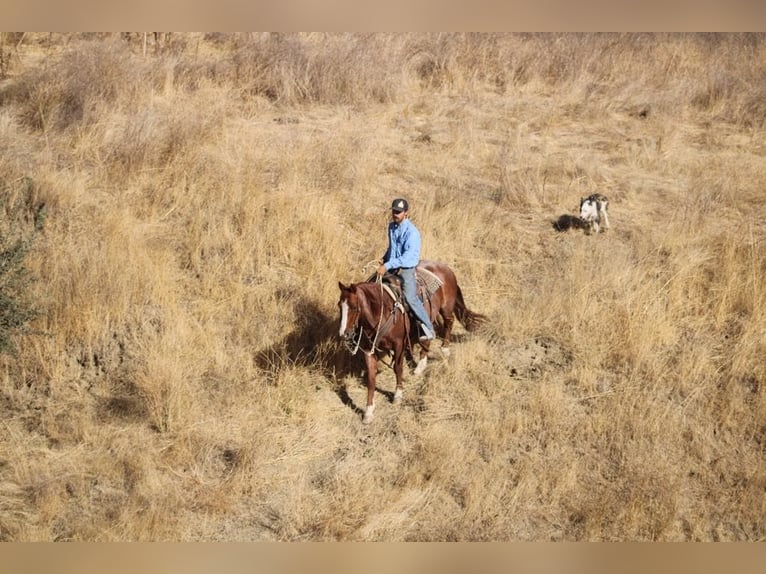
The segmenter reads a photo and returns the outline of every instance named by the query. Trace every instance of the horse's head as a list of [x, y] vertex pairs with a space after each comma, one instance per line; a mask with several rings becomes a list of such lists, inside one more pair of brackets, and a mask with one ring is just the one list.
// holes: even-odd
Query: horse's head
[[339, 281], [340, 297], [338, 304], [340, 311], [340, 321], [339, 336], [344, 339], [349, 340], [354, 336], [361, 312], [359, 296], [354, 284], [347, 286]]

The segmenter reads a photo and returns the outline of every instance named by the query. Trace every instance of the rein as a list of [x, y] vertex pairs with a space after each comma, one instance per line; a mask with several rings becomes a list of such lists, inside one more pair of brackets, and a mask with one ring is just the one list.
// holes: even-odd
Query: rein
[[[362, 349], [366, 354], [370, 355], [382, 349], [377, 349], [377, 343], [380, 336], [390, 324], [396, 312], [396, 303], [392, 308], [391, 313], [384, 323], [383, 320], [383, 305], [384, 295], [382, 278], [378, 277], [376, 281], [380, 286], [381, 303], [380, 308], [380, 313], [377, 324], [375, 328], [375, 334], [372, 339], [372, 343], [369, 351]], [[361, 347], [362, 334], [366, 335], [364, 327], [359, 325], [360, 314], [357, 318], [354, 325], [354, 329], [359, 331], [355, 341], [347, 341], [347, 347], [353, 356], [355, 355]]]
[[[381, 331], [381, 326], [383, 314], [383, 295], [384, 297], [382, 278], [381, 276], [377, 276], [376, 281], [380, 287], [380, 295], [381, 299], [380, 309], [380, 313], [376, 330], [375, 336], [372, 343], [371, 353], [375, 351], [377, 341]], [[392, 317], [395, 311], [395, 305], [392, 309]]]

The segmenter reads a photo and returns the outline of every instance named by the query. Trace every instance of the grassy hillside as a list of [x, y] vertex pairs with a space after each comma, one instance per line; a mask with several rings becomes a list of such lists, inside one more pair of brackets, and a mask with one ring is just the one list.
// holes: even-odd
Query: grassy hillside
[[[0, 178], [4, 239], [30, 241], [24, 264], [32, 279], [22, 294], [41, 311], [0, 358], [0, 539], [8, 541], [283, 540], [706, 541], [763, 540], [766, 509], [766, 309], [764, 227], [766, 212], [766, 35], [332, 34], [1, 34], [0, 45]], [[455, 270], [470, 308], [492, 318], [480, 334], [457, 328], [452, 356], [444, 358], [436, 344], [426, 374], [406, 377], [404, 404], [392, 406], [393, 372], [381, 370], [375, 423], [363, 427], [358, 411], [365, 401], [361, 362], [336, 341], [338, 282], [362, 281], [385, 247], [390, 200], [405, 195], [424, 240], [424, 257], [445, 261]], [[610, 231], [594, 236], [558, 225], [577, 212], [580, 197], [597, 191], [610, 197]]]

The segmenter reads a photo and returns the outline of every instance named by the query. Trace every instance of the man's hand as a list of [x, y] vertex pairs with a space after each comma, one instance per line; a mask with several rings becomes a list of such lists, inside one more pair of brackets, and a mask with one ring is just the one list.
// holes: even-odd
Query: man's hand
[[384, 264], [380, 264], [377, 269], [377, 275], [382, 276], [387, 272], [386, 268]]

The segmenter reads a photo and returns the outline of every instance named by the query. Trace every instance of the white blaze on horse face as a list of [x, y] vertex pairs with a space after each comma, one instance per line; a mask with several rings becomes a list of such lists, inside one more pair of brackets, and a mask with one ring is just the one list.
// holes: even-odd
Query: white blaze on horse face
[[346, 331], [346, 325], [348, 318], [348, 302], [345, 300], [343, 300], [340, 305], [341, 311], [341, 315], [339, 335], [341, 337], [343, 337]]

